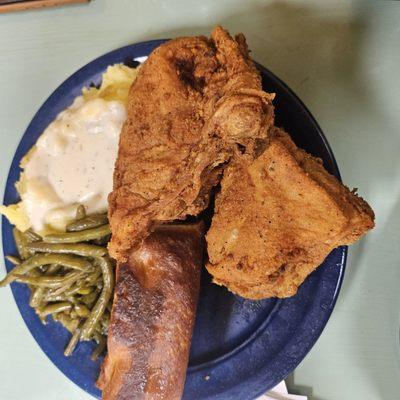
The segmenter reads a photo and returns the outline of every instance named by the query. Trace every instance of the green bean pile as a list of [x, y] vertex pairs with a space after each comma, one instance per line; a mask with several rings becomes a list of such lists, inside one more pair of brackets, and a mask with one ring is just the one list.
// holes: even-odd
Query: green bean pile
[[86, 216], [84, 206], [79, 206], [75, 220], [67, 226], [66, 232], [48, 235], [43, 237], [30, 230], [22, 232], [14, 228], [13, 233], [19, 257], [10, 256], [6, 258], [16, 266], [0, 282], [0, 288], [12, 282], [18, 282], [27, 284], [31, 290], [30, 303], [43, 323], [46, 324], [46, 319], [50, 314], [54, 320], [59, 322], [72, 333], [72, 337], [64, 352], [66, 356], [71, 355], [79, 341], [95, 340], [98, 344], [92, 355], [93, 360], [99, 357], [105, 350], [114, 284], [114, 264], [108, 256], [106, 247], [110, 236], [110, 230], [106, 214], [101, 214]]

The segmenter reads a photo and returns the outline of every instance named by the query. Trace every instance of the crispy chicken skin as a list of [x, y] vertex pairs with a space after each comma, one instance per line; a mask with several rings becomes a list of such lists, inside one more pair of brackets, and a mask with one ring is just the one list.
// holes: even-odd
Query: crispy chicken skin
[[211, 227], [207, 235], [209, 261], [207, 268], [212, 275], [215, 283], [226, 286], [232, 291], [246, 298], [257, 299], [272, 297], [286, 297], [294, 295], [302, 282], [326, 257], [337, 246], [353, 243], [374, 226], [374, 214], [368, 204], [342, 184], [325, 170], [320, 160], [313, 157], [297, 147], [286, 133], [277, 128], [273, 128], [270, 133], [269, 144], [261, 155], [254, 161], [247, 156], [237, 155], [225, 169], [217, 201]]
[[203, 37], [186, 37], [169, 41], [155, 50], [141, 68], [138, 77], [131, 88], [128, 106], [128, 117], [121, 133], [118, 156], [115, 168], [113, 190], [109, 197], [109, 215], [112, 232], [112, 238], [109, 246], [110, 254], [119, 261], [126, 261], [128, 251], [139, 244], [158, 224], [199, 214], [208, 204], [211, 188], [218, 183], [222, 165], [230, 159], [237, 144], [250, 156], [258, 143], [266, 138], [268, 130], [273, 123], [272, 95], [262, 91], [260, 75], [248, 55], [248, 49], [243, 35], [238, 35], [235, 40], [219, 26], [213, 31], [210, 39]]

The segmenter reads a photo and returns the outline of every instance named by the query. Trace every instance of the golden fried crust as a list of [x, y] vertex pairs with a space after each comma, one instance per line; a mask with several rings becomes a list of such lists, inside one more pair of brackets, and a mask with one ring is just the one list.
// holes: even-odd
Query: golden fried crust
[[121, 132], [119, 151], [114, 174], [114, 188], [109, 197], [109, 215], [113, 238], [109, 246], [110, 254], [119, 261], [126, 261], [128, 250], [137, 245], [160, 223], [199, 214], [207, 205], [211, 188], [218, 183], [222, 165], [231, 157], [234, 147], [238, 144], [244, 147], [246, 153], [252, 154], [256, 140], [264, 140], [273, 121], [272, 96], [262, 91], [260, 76], [249, 57], [244, 38], [240, 36], [236, 42], [223, 28], [217, 27], [210, 38], [200, 37], [179, 38], [168, 42], [155, 50], [141, 68], [139, 74], [130, 91], [127, 120]]
[[201, 224], [195, 225], [165, 225], [159, 228], [145, 240], [139, 249], [130, 253], [127, 263], [118, 264], [117, 271], [116, 288], [108, 337], [108, 355], [103, 365], [98, 384], [103, 391], [103, 400], [177, 400], [181, 398], [183, 390], [199, 290], [202, 259], [203, 230]]
[[374, 214], [366, 202], [344, 186], [324, 169], [320, 160], [313, 157], [297, 147], [286, 133], [274, 127], [270, 134], [270, 143], [262, 154], [254, 161], [250, 157], [238, 155], [225, 170], [221, 185], [221, 191], [217, 198], [215, 212], [207, 237], [209, 260], [207, 269], [213, 276], [215, 283], [227, 286], [232, 291], [244, 297], [255, 299], [271, 297], [287, 297], [296, 293], [298, 287], [315, 268], [320, 265], [332, 249], [340, 245], [352, 243], [374, 226]]

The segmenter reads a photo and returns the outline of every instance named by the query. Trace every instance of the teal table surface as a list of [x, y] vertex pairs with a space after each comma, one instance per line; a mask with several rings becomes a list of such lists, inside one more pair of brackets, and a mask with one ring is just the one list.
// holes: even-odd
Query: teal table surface
[[[400, 2], [378, 1], [307, 1], [205, 0], [199, 1], [177, 0], [94, 0], [89, 4], [52, 9], [0, 15], [0, 191], [3, 192], [7, 174], [14, 152], [25, 129], [36, 111], [52, 91], [73, 72], [99, 55], [124, 45], [144, 40], [188, 34], [208, 34], [215, 24], [221, 24], [234, 32], [245, 32], [255, 60], [269, 68], [289, 85], [307, 105], [320, 124], [332, 147], [345, 182], [368, 200], [376, 212], [377, 225], [373, 232], [351, 248], [344, 283], [334, 312], [320, 339], [309, 354], [287, 381], [292, 392], [309, 396], [314, 400], [400, 400], [400, 359], [399, 332], [400, 296]], [[90, 397], [61, 374], [44, 355], [28, 331], [18, 311], [9, 288], [0, 289], [0, 400], [86, 400]], [[1, 275], [5, 269], [0, 261]]]

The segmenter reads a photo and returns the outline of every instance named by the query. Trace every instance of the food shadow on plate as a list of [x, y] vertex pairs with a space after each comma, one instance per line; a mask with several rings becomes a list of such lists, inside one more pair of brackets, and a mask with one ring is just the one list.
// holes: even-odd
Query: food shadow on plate
[[[203, 369], [238, 351], [255, 337], [261, 326], [265, 327], [278, 309], [281, 303], [286, 301], [274, 298], [255, 301], [245, 299], [232, 293], [225, 288], [216, 285], [211, 282], [211, 277], [204, 268], [202, 275], [201, 290], [190, 356], [189, 370], [194, 369]], [[312, 139], [308, 133], [314, 130], [316, 122], [307, 119], [306, 112], [302, 107], [287, 107], [288, 103], [293, 105], [293, 94], [289, 91], [285, 92], [279, 85], [286, 85], [281, 81], [278, 85], [265, 74], [263, 74], [263, 90], [278, 93], [276, 104], [276, 117], [277, 125], [282, 126], [289, 132], [295, 132], [292, 136], [295, 143], [312, 154], [320, 157], [324, 160], [324, 164], [328, 171], [335, 173], [336, 165], [329, 152], [327, 145]], [[213, 198], [208, 210], [204, 213], [203, 217], [208, 228], [210, 221], [210, 209], [213, 209]], [[291, 302], [286, 300], [287, 305]]]
[[[246, 344], [278, 307], [280, 299], [267, 299], [259, 301], [254, 301], [237, 296], [226, 288], [212, 283], [212, 277], [205, 267], [208, 260], [206, 248], [207, 244], [204, 239], [204, 256], [201, 277], [200, 291], [195, 324], [190, 353], [189, 370], [207, 369], [212, 364], [219, 362], [224, 358], [237, 351]], [[210, 204], [197, 218], [188, 217], [188, 221], [195, 220], [203, 220], [206, 232], [211, 224], [215, 200], [215, 194], [221, 189], [218, 185], [211, 195]]]
[[239, 349], [248, 341], [279, 305], [280, 301], [276, 299], [270, 299], [255, 301], [245, 299], [230, 292], [225, 288], [212, 283], [210, 275], [204, 268], [201, 279], [201, 290], [190, 356], [189, 369], [204, 368], [222, 358]]

